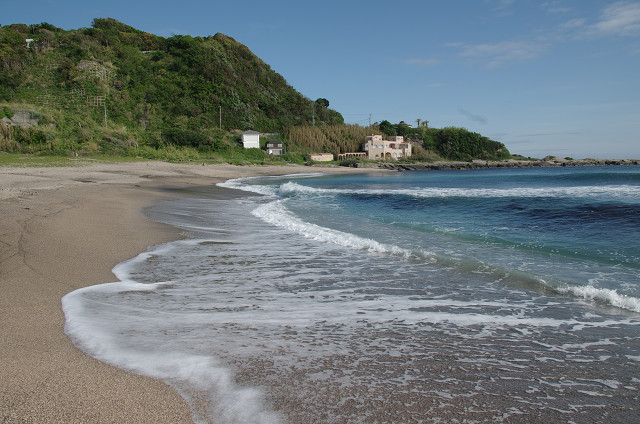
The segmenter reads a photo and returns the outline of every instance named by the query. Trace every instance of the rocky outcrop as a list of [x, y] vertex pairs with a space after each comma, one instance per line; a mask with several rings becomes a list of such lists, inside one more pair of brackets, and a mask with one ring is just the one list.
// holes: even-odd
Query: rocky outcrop
[[553, 157], [547, 157], [540, 160], [516, 160], [492, 161], [476, 160], [469, 162], [448, 161], [444, 162], [418, 163], [381, 162], [377, 163], [358, 163], [354, 166], [358, 168], [380, 168], [401, 171], [424, 170], [464, 170], [494, 168], [518, 168], [541, 167], [562, 167], [585, 166], [626, 165], [640, 165], [640, 160], [634, 159], [581, 159], [577, 160], [571, 159], [564, 159]]
[[11, 118], [3, 117], [1, 121], [6, 125], [14, 125], [23, 127], [38, 126], [39, 120], [43, 117], [39, 113], [32, 111], [24, 109], [17, 109], [13, 111], [13, 115]]

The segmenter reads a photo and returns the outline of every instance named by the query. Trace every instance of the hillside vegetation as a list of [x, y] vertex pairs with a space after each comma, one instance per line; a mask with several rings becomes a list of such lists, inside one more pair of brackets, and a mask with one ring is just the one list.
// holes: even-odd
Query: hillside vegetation
[[504, 144], [463, 128], [454, 127], [436, 128], [430, 128], [426, 125], [410, 128], [402, 123], [394, 125], [385, 120], [378, 125], [381, 132], [388, 136], [399, 135], [412, 142], [419, 147], [414, 153], [415, 159], [439, 159], [443, 159], [455, 161], [467, 161], [475, 159], [492, 160], [502, 160], [512, 158]]
[[285, 130], [285, 138], [289, 143], [291, 147], [298, 151], [305, 153], [321, 152], [332, 153], [336, 156], [341, 153], [360, 151], [364, 142], [366, 136], [379, 132], [379, 128], [375, 126], [369, 127], [363, 127], [355, 125], [330, 125], [317, 127], [301, 126], [291, 127]]
[[[0, 150], [24, 149], [25, 142], [33, 150], [77, 149], [108, 151], [124, 151], [134, 146], [158, 148], [172, 146], [214, 150], [234, 147], [236, 138], [230, 130], [255, 130], [269, 133], [280, 132], [286, 127], [310, 124], [313, 118], [318, 125], [344, 123], [342, 115], [328, 108], [328, 100], [312, 101], [299, 93], [244, 45], [223, 34], [206, 37], [180, 35], [164, 38], [140, 31], [113, 19], [94, 19], [92, 27], [66, 31], [46, 23], [35, 25], [14, 24], [0, 28], [0, 103], [0, 118], [22, 109], [41, 116], [40, 125], [29, 129], [3, 129], [0, 134], [3, 139]], [[28, 48], [25, 39], [33, 39]]]
[[414, 143], [414, 160], [454, 159], [463, 160], [476, 158], [495, 159], [510, 157], [504, 145], [463, 129], [447, 128], [440, 130], [421, 127], [414, 129], [385, 122], [369, 127], [345, 124], [341, 114], [329, 108], [329, 101], [323, 98], [312, 101], [298, 92], [244, 45], [223, 34], [205, 37], [178, 35], [166, 38], [147, 33], [110, 18], [94, 19], [91, 27], [67, 31], [47, 23], [33, 25], [15, 24], [0, 27], [0, 119], [11, 119], [15, 125], [0, 124], [0, 151], [29, 153], [62, 154], [78, 153], [140, 156], [165, 159], [214, 158], [236, 162], [273, 160], [260, 151], [247, 151], [238, 144], [240, 132], [251, 129], [284, 138], [287, 154], [284, 159], [300, 161], [303, 155], [314, 152], [341, 153], [359, 151], [366, 135], [383, 132], [389, 135], [403, 135]]

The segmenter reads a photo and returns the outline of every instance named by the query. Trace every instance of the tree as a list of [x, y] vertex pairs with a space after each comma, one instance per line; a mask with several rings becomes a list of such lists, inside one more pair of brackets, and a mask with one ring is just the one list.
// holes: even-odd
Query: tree
[[382, 120], [379, 125], [380, 129], [381, 132], [388, 136], [393, 136], [397, 135], [396, 130], [392, 124], [388, 121], [386, 120]]
[[328, 108], [329, 106], [329, 102], [327, 99], [323, 98], [318, 98], [316, 101], [316, 105], [317, 105], [323, 108]]
[[403, 121], [400, 122], [400, 123], [394, 126], [395, 128], [396, 133], [395, 135], [401, 136], [406, 138], [411, 131], [411, 128]]

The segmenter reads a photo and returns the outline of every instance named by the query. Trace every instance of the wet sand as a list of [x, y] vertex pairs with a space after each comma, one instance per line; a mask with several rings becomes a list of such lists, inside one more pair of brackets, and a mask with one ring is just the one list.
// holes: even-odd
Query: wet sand
[[185, 401], [164, 382], [132, 374], [93, 359], [76, 348], [64, 333], [64, 318], [60, 299], [66, 294], [81, 287], [115, 281], [111, 270], [117, 264], [146, 250], [148, 246], [180, 238], [177, 229], [144, 219], [140, 211], [142, 207], [159, 201], [189, 195], [177, 189], [207, 185], [237, 177], [316, 172], [363, 172], [347, 168], [313, 168], [298, 166], [251, 166], [176, 164], [149, 162], [110, 164], [69, 162], [75, 166], [50, 168], [0, 167], [0, 348], [0, 421], [4, 423], [99, 422], [137, 423], [192, 422], [191, 413]]

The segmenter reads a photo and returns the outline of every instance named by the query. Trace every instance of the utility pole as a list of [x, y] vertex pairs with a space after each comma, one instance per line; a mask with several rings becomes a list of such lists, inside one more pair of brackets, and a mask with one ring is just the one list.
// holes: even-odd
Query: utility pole
[[371, 118], [372, 116], [370, 112], [369, 117], [369, 128], [371, 125]]
[[219, 109], [219, 127], [221, 130], [222, 118], [222, 113], [221, 111], [222, 109], [220, 104]]
[[315, 127], [315, 110], [313, 110], [312, 113], [312, 126]]

